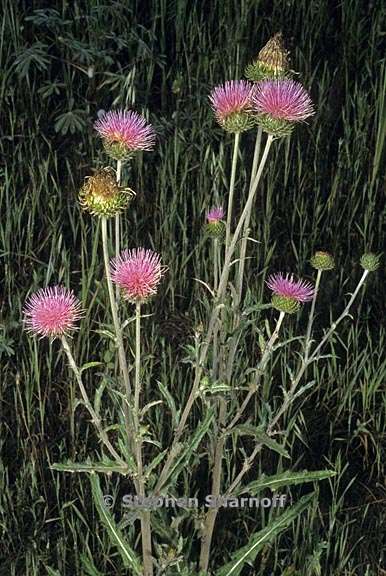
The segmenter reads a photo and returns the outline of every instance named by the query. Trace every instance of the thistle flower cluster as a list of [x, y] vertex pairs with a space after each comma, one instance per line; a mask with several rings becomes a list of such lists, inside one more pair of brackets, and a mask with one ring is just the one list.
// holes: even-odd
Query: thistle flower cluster
[[370, 272], [375, 271], [379, 268], [380, 264], [381, 254], [377, 255], [374, 253], [370, 252], [362, 255], [360, 262], [362, 268]]
[[28, 298], [23, 309], [24, 319], [24, 324], [27, 331], [36, 336], [45, 337], [52, 339], [67, 335], [72, 331], [76, 329], [76, 322], [84, 315], [79, 301], [71, 291], [64, 287], [60, 286], [55, 286], [38, 290]]
[[135, 153], [142, 150], [151, 150], [155, 144], [155, 133], [153, 127], [147, 122], [145, 118], [133, 111], [119, 110], [107, 112], [95, 122], [94, 127], [102, 139], [105, 150], [110, 157], [116, 160], [125, 160], [131, 157]]
[[237, 81], [229, 81], [214, 88], [209, 97], [210, 102], [218, 123], [227, 131], [231, 133], [240, 133], [252, 128], [254, 124], [254, 120], [250, 113], [252, 99], [253, 86], [250, 82], [243, 80]]
[[120, 255], [112, 259], [110, 265], [110, 271], [112, 280], [122, 291], [123, 297], [129, 301], [134, 303], [138, 302], [142, 303], [147, 301], [150, 297], [156, 294], [158, 285], [166, 269], [161, 266], [161, 260], [160, 255], [155, 252], [141, 248], [122, 251]]
[[131, 200], [136, 195], [132, 189], [119, 186], [116, 180], [116, 173], [112, 168], [108, 167], [97, 170], [93, 176], [86, 177], [85, 181], [79, 193], [79, 201], [82, 208], [86, 211], [93, 215], [98, 216], [110, 217], [121, 212], [126, 209]]
[[223, 219], [225, 214], [224, 209], [220, 206], [216, 207], [213, 207], [207, 212], [206, 217], [207, 222], [206, 225], [206, 231], [209, 236], [214, 239], [222, 240], [225, 236], [226, 227], [225, 223]]
[[317, 270], [323, 271], [330, 270], [335, 268], [335, 264], [333, 256], [327, 252], [323, 251], [317, 251], [310, 260], [311, 266]]
[[276, 80], [265, 80], [257, 83], [254, 89], [252, 99], [252, 108], [255, 115], [256, 123], [266, 132], [276, 137], [289, 135], [297, 122], [303, 121], [314, 114], [314, 110], [311, 99], [304, 87], [298, 82], [287, 79], [278, 79]]
[[290, 314], [297, 312], [300, 308], [302, 303], [312, 300], [315, 292], [313, 285], [311, 283], [301, 280], [295, 280], [292, 274], [285, 276], [281, 273], [270, 275], [266, 283], [267, 285], [273, 292], [271, 301], [273, 307], [282, 312]]
[[288, 51], [284, 48], [283, 38], [281, 33], [277, 33], [272, 37], [260, 51], [256, 59], [245, 68], [245, 77], [252, 82], [257, 82], [262, 80], [283, 78], [288, 74], [289, 66]]

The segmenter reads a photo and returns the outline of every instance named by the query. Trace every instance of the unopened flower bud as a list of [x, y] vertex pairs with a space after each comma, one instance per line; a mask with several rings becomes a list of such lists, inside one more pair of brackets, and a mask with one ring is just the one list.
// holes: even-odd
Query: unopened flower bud
[[363, 269], [367, 270], [372, 272], [377, 270], [379, 268], [381, 255], [377, 255], [374, 253], [369, 252], [362, 255], [361, 260], [360, 258], [360, 263]]
[[334, 269], [335, 265], [334, 258], [329, 253], [322, 251], [317, 251], [310, 260], [311, 266], [317, 270], [322, 270], [322, 271]]
[[245, 76], [250, 80], [254, 82], [267, 79], [277, 78], [281, 78], [285, 77], [289, 68], [288, 52], [284, 47], [283, 38], [281, 33], [277, 33], [272, 37], [260, 51], [256, 60], [251, 63], [246, 67]]
[[215, 207], [208, 211], [206, 216], [207, 220], [206, 227], [206, 231], [209, 236], [214, 239], [223, 240], [225, 236], [226, 230], [226, 226], [224, 221], [222, 220], [224, 216], [224, 211], [222, 207]]
[[109, 217], [121, 212], [126, 208], [135, 194], [130, 188], [124, 188], [118, 185], [114, 169], [108, 167], [96, 171], [94, 175], [86, 178], [84, 183], [79, 193], [79, 201], [82, 208], [93, 215]]
[[300, 308], [300, 303], [294, 298], [282, 296], [273, 293], [271, 301], [273, 307], [279, 311], [290, 314], [296, 313]]

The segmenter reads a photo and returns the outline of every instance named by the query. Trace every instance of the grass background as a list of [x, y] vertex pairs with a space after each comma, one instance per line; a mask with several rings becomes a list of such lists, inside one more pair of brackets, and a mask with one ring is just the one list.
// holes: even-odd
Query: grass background
[[[105, 361], [105, 371], [87, 374], [90, 391], [98, 379], [112, 379], [113, 353], [108, 339], [95, 332], [99, 321], [108, 326], [98, 223], [80, 212], [76, 195], [84, 176], [107, 161], [91, 126], [99, 110], [119, 106], [144, 111], [158, 132], [157, 148], [125, 169], [124, 179], [138, 194], [123, 223], [126, 246], [143, 245], [159, 250], [170, 269], [145, 330], [146, 348], [145, 370], [153, 373], [147, 391], [148, 400], [161, 398], [155, 382], [165, 383], [178, 406], [190, 386], [185, 346], [192, 343], [193, 327], [205, 319], [206, 295], [193, 278], [211, 279], [210, 244], [201, 242], [205, 209], [226, 196], [233, 140], [215, 124], [207, 99], [211, 87], [225, 80], [242, 77], [244, 68], [274, 32], [282, 30], [300, 79], [310, 90], [318, 113], [309, 125], [298, 128], [291, 137], [275, 143], [258, 196], [252, 234], [262, 244], [250, 246], [247, 301], [253, 304], [267, 298], [263, 282], [268, 271], [291, 271], [311, 280], [313, 273], [307, 261], [315, 249], [327, 249], [335, 255], [338, 268], [325, 276], [316, 328], [319, 333], [343, 307], [344, 298], [360, 277], [359, 257], [366, 250], [382, 250], [384, 220], [386, 101], [386, 68], [383, 49], [386, 9], [382, 2], [247, 0], [212, 1], [160, 0], [113, 2], [30, 2], [3, 0], [1, 25], [0, 108], [2, 112], [0, 148], [1, 178], [0, 201], [0, 360], [1, 364], [0, 575], [126, 574], [96, 517], [86, 478], [52, 472], [47, 465], [70, 457], [81, 461], [97, 447], [80, 408], [73, 418], [74, 384], [56, 344], [35, 343], [21, 331], [21, 308], [28, 291], [50, 283], [64, 283], [80, 294], [88, 314], [74, 343], [80, 364], [92, 359]], [[335, 468], [339, 475], [320, 486], [319, 502], [261, 556], [255, 574], [384, 575], [385, 549], [382, 526], [385, 521], [385, 333], [380, 321], [384, 312], [384, 271], [370, 275], [365, 292], [330, 347], [331, 356], [314, 368], [315, 387], [292, 419], [287, 440], [292, 456], [291, 468]], [[224, 541], [229, 550], [242, 545], [251, 531], [264, 520], [262, 512], [246, 512], [230, 518], [220, 513], [212, 562], [224, 561]], [[253, 147], [253, 133], [242, 136], [241, 169], [238, 174], [236, 210], [244, 196]], [[271, 367], [274, 379], [267, 377], [262, 399], [279, 398], [280, 381], [291, 361], [284, 351], [280, 362]], [[170, 417], [158, 409], [153, 418], [153, 433], [166, 444], [172, 435]], [[197, 525], [197, 518], [182, 518], [184, 555], [194, 559], [198, 551], [188, 533]], [[192, 465], [195, 491], [206, 491], [207, 469], [199, 458]], [[256, 357], [256, 333], [251, 333], [240, 354], [240, 369]], [[287, 324], [287, 337], [302, 333], [304, 315]], [[265, 455], [257, 468], [266, 471], [281, 465]], [[177, 549], [175, 529], [162, 540]], [[111, 399], [107, 412], [113, 419], [117, 408]], [[256, 316], [256, 326], [264, 322], [264, 317]], [[129, 538], [136, 531], [127, 524]], [[250, 415], [260, 413], [256, 405]]]

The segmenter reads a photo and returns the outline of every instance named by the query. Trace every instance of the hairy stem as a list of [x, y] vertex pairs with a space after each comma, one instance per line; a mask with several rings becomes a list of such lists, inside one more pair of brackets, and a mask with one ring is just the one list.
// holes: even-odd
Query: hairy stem
[[[274, 429], [282, 416], [288, 409], [294, 400], [296, 389], [306, 369], [317, 357], [322, 348], [344, 318], [348, 316], [351, 308], [368, 274], [368, 270], [364, 270], [359, 282], [348, 303], [342, 313], [335, 322], [333, 322], [320, 342], [313, 351], [307, 358], [303, 357], [301, 367], [299, 371], [292, 381], [290, 388], [281, 406], [269, 424], [266, 433], [270, 436], [274, 435]], [[262, 448], [264, 444], [258, 443], [249, 457], [245, 460], [241, 470], [225, 494], [230, 496], [234, 490], [238, 487], [242, 479], [251, 467], [255, 458]]]
[[[245, 221], [243, 237], [241, 241], [240, 258], [238, 266], [236, 287], [238, 299], [236, 304], [240, 304], [242, 296], [246, 252], [249, 233], [249, 228], [252, 211], [250, 208]], [[262, 132], [261, 127], [258, 127], [256, 137], [254, 154], [250, 182], [250, 189], [252, 186], [256, 173], [261, 146]]]
[[[120, 252], [120, 213], [115, 214], [115, 256], [118, 257]], [[121, 181], [122, 167], [122, 161], [117, 159], [116, 174], [116, 181], [119, 186]], [[120, 287], [116, 286], [115, 295], [117, 303], [120, 297], [119, 288]]]
[[[200, 570], [207, 571], [209, 563], [211, 545], [215, 523], [219, 508], [210, 508], [207, 512], [205, 517], [204, 526], [202, 531], [201, 542], [200, 559], [199, 564]], [[225, 437], [220, 435], [217, 439], [215, 448], [214, 463], [211, 490], [211, 494], [218, 497], [220, 494], [221, 484], [223, 451], [225, 442]], [[220, 398], [219, 423], [219, 429], [224, 425], [226, 416], [226, 402], [224, 398]]]
[[267, 363], [272, 353], [273, 347], [279, 335], [279, 333], [285, 314], [284, 312], [280, 312], [274, 331], [264, 350], [262, 357], [258, 365], [256, 375], [256, 379], [236, 414], [224, 432], [225, 435], [231, 431], [231, 430], [239, 420], [247, 407], [251, 399], [258, 389], [259, 380], [264, 373]]
[[195, 379], [184, 409], [177, 427], [169, 454], [160, 474], [159, 478], [154, 490], [154, 494], [157, 495], [165, 483], [170, 469], [178, 453], [177, 447], [189, 415], [199, 390], [204, 365], [216, 325], [220, 309], [219, 302], [221, 302], [227, 286], [229, 271], [233, 255], [247, 214], [253, 201], [269, 152], [273, 139], [270, 134], [267, 139], [265, 147], [255, 179], [250, 191], [246, 204], [242, 213], [226, 254], [217, 292], [215, 305], [211, 314], [208, 327], [205, 344], [203, 345], [196, 369]]
[[[249, 226], [252, 212], [252, 204], [244, 222], [243, 236], [241, 240], [240, 259], [238, 265], [236, 285], [235, 315], [234, 322], [234, 330], [236, 330], [240, 323], [240, 311], [239, 309], [242, 297], [246, 252], [250, 230]], [[258, 127], [256, 137], [254, 153], [250, 179], [249, 190], [251, 190], [256, 174], [261, 147], [262, 131], [261, 127]], [[234, 335], [231, 340], [228, 357], [227, 366], [227, 372], [226, 376], [228, 383], [231, 379], [233, 370], [233, 365], [237, 347], [238, 340], [238, 336]]]
[[[226, 420], [226, 402], [222, 397], [220, 400], [220, 407], [219, 420], [220, 434], [217, 440], [216, 444], [211, 493], [215, 496], [220, 496], [220, 491], [222, 466], [221, 466], [226, 436], [221, 429], [225, 424]], [[203, 532], [201, 542], [200, 569], [204, 571], [208, 569], [211, 543], [216, 519], [218, 512], [218, 508], [210, 508], [206, 514]], [[261, 360], [259, 366], [263, 372], [270, 356], [275, 342], [278, 337], [280, 328], [285, 315], [284, 312], [280, 312], [275, 329], [265, 349]], [[254, 392], [250, 391], [235, 417], [227, 428], [225, 432], [229, 431], [238, 421], [248, 404]]]
[[112, 445], [105, 431], [103, 430], [100, 419], [96, 413], [90, 401], [81, 377], [81, 373], [76, 364], [66, 337], [63, 335], [61, 338], [62, 345], [65, 353], [66, 353], [70, 366], [75, 376], [85, 405], [92, 419], [92, 421], [98, 433], [100, 439], [111, 455], [118, 463], [127, 468], [127, 466]]
[[[134, 407], [135, 443], [135, 449], [137, 465], [137, 474], [138, 492], [141, 497], [145, 497], [145, 483], [143, 470], [142, 441], [140, 430], [140, 417], [139, 419], [140, 410], [141, 376], [140, 377], [141, 361], [141, 305], [139, 301], [136, 303], [135, 340], [135, 377], [134, 400]], [[142, 509], [141, 514], [142, 555], [143, 553], [144, 576], [152, 576], [153, 572], [152, 549], [150, 511]]]
[[318, 270], [316, 279], [315, 284], [314, 294], [312, 300], [311, 308], [307, 326], [305, 341], [304, 346], [305, 361], [307, 361], [312, 341], [311, 336], [314, 317], [315, 311], [316, 300], [318, 292], [322, 274], [322, 270]]
[[236, 132], [234, 138], [234, 142], [231, 173], [227, 212], [226, 233], [225, 250], [227, 250], [229, 245], [231, 230], [232, 213], [233, 207], [233, 202], [235, 183], [238, 154], [240, 138], [240, 133]]
[[126, 397], [123, 403], [123, 408], [125, 419], [128, 442], [128, 448], [130, 449], [132, 442], [132, 436], [133, 424], [130, 404], [131, 394], [131, 388], [128, 369], [124, 347], [121, 328], [118, 316], [116, 302], [114, 296], [114, 291], [110, 272], [108, 246], [107, 227], [107, 219], [102, 216], [102, 237], [105, 272], [107, 280], [108, 289], [110, 304], [112, 315], [118, 350], [119, 365], [123, 380], [124, 386], [124, 390]]

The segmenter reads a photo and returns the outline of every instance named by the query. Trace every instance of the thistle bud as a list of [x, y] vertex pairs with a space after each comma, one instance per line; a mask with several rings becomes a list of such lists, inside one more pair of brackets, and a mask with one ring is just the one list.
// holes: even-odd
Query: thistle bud
[[209, 236], [214, 239], [223, 240], [225, 236], [226, 230], [225, 222], [221, 219], [224, 217], [224, 211], [222, 207], [215, 207], [208, 211], [206, 216], [207, 220], [206, 227], [206, 231]]
[[267, 79], [278, 78], [282, 78], [286, 76], [289, 68], [288, 52], [284, 47], [283, 38], [281, 33], [277, 33], [272, 37], [260, 51], [256, 60], [248, 65], [246, 68], [245, 73], [246, 78], [254, 82]]
[[379, 268], [381, 255], [377, 255], [374, 253], [369, 252], [362, 255], [361, 260], [360, 258], [360, 263], [363, 269], [371, 272], [375, 271]]
[[322, 271], [334, 269], [335, 265], [334, 258], [329, 253], [322, 251], [317, 251], [310, 260], [311, 266], [317, 270], [321, 270]]
[[282, 312], [290, 314], [297, 312], [300, 308], [302, 303], [309, 301], [314, 297], [315, 291], [313, 285], [308, 282], [301, 280], [296, 281], [293, 277], [293, 275], [287, 275], [285, 276], [281, 273], [270, 275], [267, 281], [267, 285], [272, 291], [271, 303], [273, 307]]
[[79, 201], [82, 208], [93, 215], [109, 217], [121, 212], [126, 208], [135, 194], [130, 188], [124, 188], [118, 185], [114, 169], [108, 168], [98, 169], [93, 176], [86, 177], [85, 181], [79, 193]]
[[300, 310], [300, 305], [299, 301], [294, 298], [273, 294], [271, 300], [272, 306], [279, 311], [290, 314], [294, 314]]

